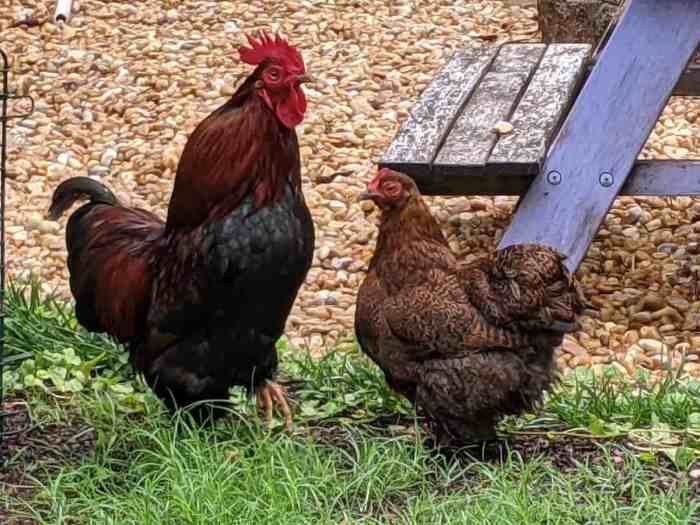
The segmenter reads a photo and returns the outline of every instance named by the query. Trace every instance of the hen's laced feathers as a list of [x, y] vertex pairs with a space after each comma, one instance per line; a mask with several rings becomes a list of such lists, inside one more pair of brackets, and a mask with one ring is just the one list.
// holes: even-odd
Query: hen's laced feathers
[[[576, 318], [583, 308], [582, 295], [571, 275], [563, 264], [564, 257], [551, 248], [535, 245], [517, 245], [493, 253], [472, 263], [462, 264], [456, 258], [429, 209], [414, 186], [404, 206], [396, 208], [386, 208], [381, 219], [376, 249], [370, 264], [370, 274], [376, 276], [376, 284], [386, 292], [385, 313], [395, 335], [403, 334], [404, 339], [425, 345], [433, 350], [449, 348], [455, 353], [482, 348], [516, 348], [529, 345], [528, 338], [537, 336], [538, 331], [560, 336], [577, 328]], [[361, 293], [358, 302], [363, 300]]]
[[[584, 304], [582, 295], [571, 275], [563, 264], [563, 257], [551, 248], [533, 245], [518, 245], [494, 252], [469, 264], [460, 263], [414, 185], [392, 171], [375, 178], [367, 193], [379, 201], [383, 213], [376, 247], [367, 276], [358, 293], [355, 323], [358, 340], [364, 352], [382, 368], [390, 386], [409, 399], [437, 430], [460, 444], [467, 439], [489, 439], [495, 436], [495, 424], [504, 414], [516, 414], [534, 407], [555, 378], [554, 351], [565, 333], [576, 329], [576, 319]], [[381, 177], [387, 177], [390, 183], [400, 182], [405, 193], [387, 199]]]
[[370, 271], [375, 271], [384, 283], [393, 290], [397, 290], [411, 283], [415, 279], [422, 283], [423, 274], [434, 268], [448, 268], [457, 263], [440, 228], [422, 199], [413, 197], [402, 210], [382, 216], [375, 252], [370, 262]]
[[549, 247], [528, 244], [509, 247], [468, 265], [462, 265], [459, 272], [469, 299], [490, 321], [502, 326], [518, 325], [522, 330], [544, 330], [564, 333], [576, 330], [576, 317], [583, 307], [582, 294], [576, 282], [563, 264], [564, 257]]

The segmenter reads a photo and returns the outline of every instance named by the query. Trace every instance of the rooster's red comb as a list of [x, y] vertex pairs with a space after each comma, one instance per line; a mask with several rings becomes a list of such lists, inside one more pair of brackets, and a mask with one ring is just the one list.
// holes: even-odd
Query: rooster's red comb
[[299, 51], [278, 34], [273, 36], [261, 31], [256, 38], [250, 35], [245, 35], [251, 47], [240, 47], [239, 52], [241, 60], [246, 63], [252, 65], [258, 65], [266, 60], [271, 59], [281, 62], [285, 66], [304, 72], [305, 68], [303, 60]]

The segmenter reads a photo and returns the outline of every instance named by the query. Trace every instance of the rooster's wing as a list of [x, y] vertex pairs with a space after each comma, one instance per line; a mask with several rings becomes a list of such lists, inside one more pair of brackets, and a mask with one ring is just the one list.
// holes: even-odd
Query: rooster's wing
[[155, 215], [144, 210], [132, 209], [105, 204], [88, 203], [76, 211], [69, 220], [66, 231], [71, 290], [76, 301], [76, 315], [80, 323], [90, 331], [108, 333], [123, 343], [142, 336], [146, 316], [150, 302], [153, 259], [158, 246], [154, 241], [162, 232], [163, 224]]
[[[240, 206], [223, 219], [209, 221], [199, 228], [180, 233], [169, 246], [170, 257], [167, 264], [163, 265], [155, 279], [153, 304], [148, 318], [154, 347], [168, 345], [199, 330], [211, 330], [214, 325], [224, 323], [232, 330], [249, 331], [248, 322], [238, 326], [239, 321], [254, 318], [254, 312], [261, 309], [271, 301], [277, 304], [275, 297], [285, 297], [291, 306], [298, 287], [310, 264], [313, 247], [313, 230], [307, 227], [311, 220], [305, 208], [297, 214], [300, 202], [297, 194], [289, 189], [277, 205], [254, 211], [254, 195], [247, 196]], [[286, 317], [275, 310], [259, 312], [267, 317], [266, 326], [274, 322], [278, 324], [272, 332], [282, 331]], [[267, 296], [274, 291], [273, 299]]]

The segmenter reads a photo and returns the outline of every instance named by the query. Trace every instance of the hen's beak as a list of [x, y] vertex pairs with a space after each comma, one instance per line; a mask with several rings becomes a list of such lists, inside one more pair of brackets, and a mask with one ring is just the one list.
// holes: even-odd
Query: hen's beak
[[355, 202], [359, 202], [367, 200], [372, 200], [379, 195], [378, 193], [370, 190], [365, 190], [358, 195]]

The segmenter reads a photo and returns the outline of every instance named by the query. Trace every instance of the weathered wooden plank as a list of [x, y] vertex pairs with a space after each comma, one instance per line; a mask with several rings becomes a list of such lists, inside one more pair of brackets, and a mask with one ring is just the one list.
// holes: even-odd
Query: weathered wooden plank
[[561, 122], [579, 85], [587, 61], [591, 54], [592, 46], [588, 44], [553, 44], [548, 47], [510, 121], [514, 128], [512, 133], [499, 138], [488, 160], [489, 164], [510, 163], [535, 163], [543, 160], [553, 132]]
[[535, 175], [501, 176], [495, 176], [487, 174], [482, 170], [474, 169], [466, 175], [462, 173], [452, 173], [442, 176], [426, 175], [425, 172], [418, 173], [414, 170], [403, 171], [413, 178], [422, 194], [428, 196], [487, 195], [522, 195], [529, 189]]
[[636, 162], [632, 172], [622, 187], [620, 194], [625, 195], [648, 196], [689, 196], [700, 195], [700, 160], [645, 160]]
[[406, 165], [432, 162], [438, 148], [464, 103], [468, 98], [498, 51], [498, 47], [481, 48], [467, 47], [457, 52], [436, 76], [423, 93], [420, 99], [388, 148], [382, 160], [387, 165], [399, 164]]
[[543, 169], [521, 201], [512, 223], [501, 242], [501, 247], [524, 242], [533, 242], [552, 246], [568, 256], [567, 264], [572, 270], [577, 268], [614, 199], [623, 185], [640, 151], [700, 39], [700, 3], [696, 0], [630, 0], [624, 13], [598, 60], [550, 150]]
[[449, 173], [452, 168], [462, 171], [465, 166], [485, 166], [498, 135], [493, 131], [494, 125], [500, 121], [509, 119], [528, 81], [546, 50], [546, 44], [514, 44], [502, 46], [491, 67], [477, 87], [447, 136], [434, 162], [433, 171], [437, 173]]
[[700, 96], [700, 63], [691, 65], [683, 74], [677, 84], [673, 92], [674, 96]]
[[[422, 169], [414, 168], [403, 172], [413, 177], [423, 195], [508, 195], [517, 196], [525, 194], [535, 178], [539, 167], [538, 163], [503, 165], [503, 171], [497, 174], [480, 171], [475, 171], [466, 176], [458, 174], [446, 177], [434, 177], [429, 174], [427, 166]], [[636, 162], [631, 173], [622, 187], [619, 194], [633, 196], [700, 196], [700, 160], [644, 160]], [[513, 169], [522, 169], [523, 166], [529, 166], [530, 174], [512, 175]]]

